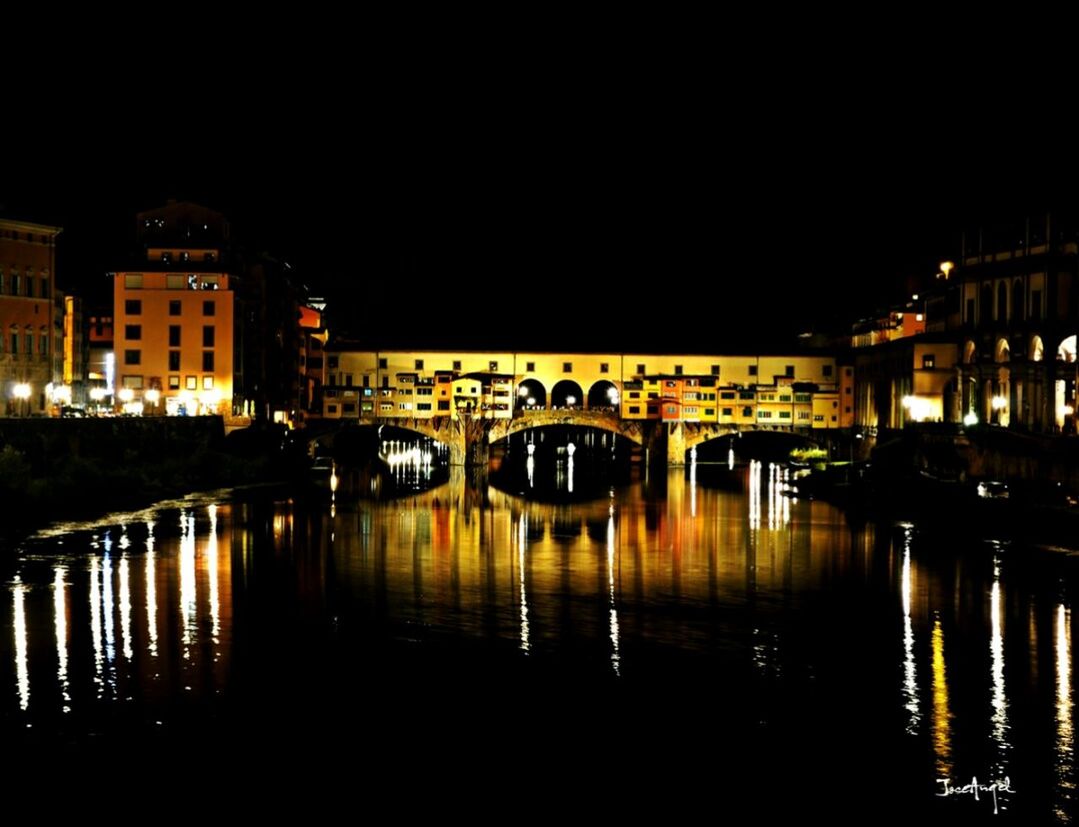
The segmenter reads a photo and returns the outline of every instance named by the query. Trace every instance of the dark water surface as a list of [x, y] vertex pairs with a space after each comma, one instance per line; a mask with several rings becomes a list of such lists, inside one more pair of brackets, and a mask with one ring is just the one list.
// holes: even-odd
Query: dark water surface
[[[386, 501], [263, 493], [200, 497], [86, 526], [62, 527], [29, 541], [2, 562], [4, 586], [0, 624], [0, 724], [8, 753], [34, 763], [136, 774], [149, 789], [179, 769], [235, 781], [237, 767], [259, 768], [243, 793], [269, 802], [284, 790], [324, 802], [348, 792], [370, 802], [511, 821], [546, 806], [572, 817], [594, 813], [739, 820], [776, 814], [857, 821], [904, 817], [949, 822], [1068, 822], [1075, 808], [1073, 598], [1079, 585], [1075, 558], [1067, 552], [976, 539], [974, 530], [929, 534], [912, 525], [852, 525], [831, 505], [787, 499], [778, 465], [672, 473], [611, 488], [581, 479], [573, 486], [593, 499], [573, 501], [563, 462], [533, 470], [562, 501], [536, 501], [526, 475], [511, 476], [510, 491], [468, 485], [459, 473], [432, 490]], [[958, 788], [975, 778], [983, 785], [1010, 780], [993, 813], [992, 792], [942, 797], [944, 777]]]

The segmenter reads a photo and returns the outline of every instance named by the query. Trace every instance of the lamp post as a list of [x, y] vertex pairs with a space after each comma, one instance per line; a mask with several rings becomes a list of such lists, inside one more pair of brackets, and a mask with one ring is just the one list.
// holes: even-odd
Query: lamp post
[[15, 385], [12, 392], [13, 397], [17, 400], [16, 408], [18, 416], [29, 416], [29, 399], [31, 395], [31, 387], [29, 383], [22, 382]]

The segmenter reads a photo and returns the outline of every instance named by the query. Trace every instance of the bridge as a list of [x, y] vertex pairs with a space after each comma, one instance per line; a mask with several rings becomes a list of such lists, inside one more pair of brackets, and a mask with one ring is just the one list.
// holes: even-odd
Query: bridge
[[780, 425], [739, 425], [708, 423], [667, 422], [622, 419], [614, 410], [540, 410], [518, 410], [512, 418], [491, 419], [462, 415], [458, 417], [408, 418], [398, 417], [363, 420], [360, 424], [375, 427], [391, 427], [412, 432], [448, 445], [451, 465], [486, 465], [490, 446], [523, 431], [552, 426], [569, 426], [593, 428], [620, 436], [648, 451], [652, 457], [664, 457], [668, 466], [685, 465], [687, 451], [709, 441], [740, 433], [759, 432], [779, 432], [791, 434], [813, 443], [819, 442], [822, 434]]

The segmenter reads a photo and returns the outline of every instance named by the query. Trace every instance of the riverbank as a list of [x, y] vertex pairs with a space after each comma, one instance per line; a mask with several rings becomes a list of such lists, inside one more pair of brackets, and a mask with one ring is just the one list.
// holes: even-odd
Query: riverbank
[[13, 424], [6, 420], [0, 428], [0, 499], [4, 504], [0, 528], [0, 549], [56, 520], [86, 520], [112, 511], [144, 508], [158, 501], [195, 492], [298, 478], [306, 468], [306, 455], [300, 446], [284, 440], [279, 429], [255, 429], [225, 437], [220, 421], [194, 421], [187, 425], [163, 418], [159, 420], [130, 420], [73, 422], [61, 420]]

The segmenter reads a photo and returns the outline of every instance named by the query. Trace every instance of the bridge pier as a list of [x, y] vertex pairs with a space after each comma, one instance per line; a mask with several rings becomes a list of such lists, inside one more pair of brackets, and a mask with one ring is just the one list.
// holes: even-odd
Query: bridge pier
[[666, 461], [668, 466], [683, 466], [685, 463], [686, 441], [685, 427], [680, 423], [671, 422], [666, 424]]

